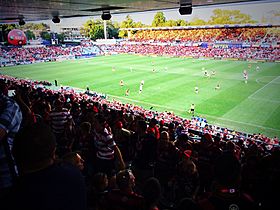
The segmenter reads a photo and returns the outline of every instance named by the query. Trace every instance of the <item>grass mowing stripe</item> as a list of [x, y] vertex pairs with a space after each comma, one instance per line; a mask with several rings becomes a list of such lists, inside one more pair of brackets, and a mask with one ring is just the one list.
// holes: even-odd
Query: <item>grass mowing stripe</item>
[[[174, 110], [175, 114], [185, 117], [191, 117], [186, 111], [190, 103], [193, 102], [197, 105], [197, 113], [203, 115], [209, 115], [209, 122], [223, 122], [234, 127], [250, 132], [258, 129], [262, 131], [261, 126], [268, 128], [280, 129], [279, 104], [275, 98], [278, 94], [278, 90], [273, 89], [278, 85], [273, 83], [259, 92], [256, 96], [261, 97], [261, 100], [251, 99], [247, 98], [262, 87], [274, 77], [279, 77], [279, 63], [252, 63], [251, 69], [248, 68], [248, 62], [239, 61], [209, 60], [187, 58], [177, 58], [144, 56], [134, 55], [113, 55], [81, 60], [43, 63], [32, 65], [20, 66], [1, 68], [1, 72], [15, 76], [40, 80], [48, 80], [52, 82], [55, 78], [61, 84], [85, 89], [86, 85], [90, 85], [90, 89], [96, 91], [122, 97], [126, 88], [130, 88], [131, 92], [130, 96], [126, 98], [146, 103], [147, 109], [150, 104], [161, 105], [157, 107], [160, 111], [165, 111], [167, 106], [170, 111]], [[216, 75], [210, 79], [203, 78], [203, 66], [207, 71], [216, 70]], [[245, 86], [242, 75], [243, 69], [249, 69], [249, 83]], [[139, 83], [143, 78], [145, 82], [143, 94], [139, 95]], [[267, 110], [263, 108], [265, 102], [270, 103], [263, 100], [275, 100], [272, 107], [269, 103]], [[218, 91], [213, 90], [217, 83], [221, 83], [221, 89]], [[194, 86], [199, 85], [199, 94], [194, 94]], [[269, 135], [278, 131], [264, 130], [264, 134]], [[267, 118], [256, 116], [254, 112], [261, 113], [267, 116]], [[125, 83], [125, 87], [120, 87], [119, 82], [122, 78]], [[153, 65], [157, 71], [154, 75], [152, 72]], [[256, 65], [260, 65], [260, 71], [256, 71]], [[112, 66], [116, 66], [116, 71], [112, 73]], [[260, 127], [249, 126], [247, 123], [260, 126]], [[251, 105], [252, 109], [247, 112], [246, 111]], [[131, 66], [134, 72], [129, 72]], [[240, 121], [240, 123], [236, 123], [232, 121]], [[221, 118], [228, 118], [228, 121]], [[244, 109], [246, 113], [243, 117]], [[269, 94], [265, 93], [269, 90]]]
[[280, 76], [279, 76], [275, 78], [261, 88], [256, 91], [247, 98], [254, 98], [254, 96], [265, 88], [272, 83], [277, 80], [278, 80], [279, 77], [280, 79]]
[[[221, 117], [214, 116], [206, 114], [203, 115], [207, 117], [207, 118], [211, 118], [216, 120], [221, 120], [227, 122], [232, 122], [237, 124], [248, 125], [253, 127], [257, 127], [263, 129], [280, 132], [280, 129], [270, 128], [271, 127], [262, 126], [255, 124], [246, 122], [242, 122], [229, 119]], [[138, 100], [132, 99], [130, 99], [126, 97], [117, 96], [109, 94], [109, 96], [116, 99], [120, 99], [124, 101], [132, 103], [135, 102], [139, 104], [145, 104], [149, 106], [157, 107], [162, 108], [169, 111], [172, 110], [173, 110], [173, 108], [169, 106], [165, 106], [163, 105], [146, 102]], [[181, 110], [177, 109], [175, 111], [186, 112], [186, 110], [182, 109]], [[219, 124], [219, 121], [215, 122], [218, 124]], [[220, 126], [223, 126], [221, 123]]]

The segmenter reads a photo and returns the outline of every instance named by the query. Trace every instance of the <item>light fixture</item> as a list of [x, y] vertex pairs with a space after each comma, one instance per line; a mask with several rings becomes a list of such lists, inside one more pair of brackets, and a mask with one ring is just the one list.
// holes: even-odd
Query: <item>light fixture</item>
[[109, 10], [105, 11], [104, 10], [101, 16], [101, 19], [104, 20], [110, 20], [112, 16], [111, 15]]
[[180, 15], [188, 15], [192, 14], [192, 0], [180, 0], [180, 6], [179, 11]]
[[57, 16], [53, 16], [53, 20], [52, 18], [53, 23], [60, 23], [60, 18]]

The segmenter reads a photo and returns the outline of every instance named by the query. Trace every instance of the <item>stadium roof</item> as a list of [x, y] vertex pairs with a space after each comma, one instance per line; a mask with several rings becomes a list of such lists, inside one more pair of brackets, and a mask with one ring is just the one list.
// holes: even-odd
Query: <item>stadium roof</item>
[[[17, 23], [21, 19], [28, 21], [51, 20], [54, 16], [58, 16], [61, 18], [79, 17], [88, 16], [94, 16], [101, 15], [103, 10], [110, 10], [111, 14], [128, 13], [155, 10], [159, 10], [179, 8], [180, 4], [180, 0], [0, 0], [0, 23]], [[258, 1], [256, 0], [192, 0], [193, 7], [210, 5], [243, 2]]]

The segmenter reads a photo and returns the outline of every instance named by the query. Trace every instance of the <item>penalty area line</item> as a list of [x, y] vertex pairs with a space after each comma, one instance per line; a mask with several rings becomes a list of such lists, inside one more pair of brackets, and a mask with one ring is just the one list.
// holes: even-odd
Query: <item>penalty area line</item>
[[275, 78], [265, 85], [259, 89], [257, 90], [249, 96], [248, 95], [249, 100], [251, 98], [255, 98], [253, 96], [255, 95], [263, 89], [267, 87], [269, 85], [271, 84], [269, 83], [273, 83], [275, 79], [276, 81], [279, 77], [280, 79], [280, 76], [279, 76]]

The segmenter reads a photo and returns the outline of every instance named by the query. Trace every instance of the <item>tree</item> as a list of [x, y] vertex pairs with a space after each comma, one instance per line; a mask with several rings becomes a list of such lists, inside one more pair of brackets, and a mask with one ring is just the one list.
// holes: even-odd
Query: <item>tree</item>
[[134, 24], [135, 28], [139, 28], [146, 27], [146, 25], [139, 21], [140, 22], [137, 22]]
[[92, 20], [85, 21], [87, 22], [83, 24], [83, 27], [81, 27], [80, 32], [81, 34], [87, 37], [90, 37], [91, 39], [91, 34], [93, 33], [93, 29], [95, 24], [95, 21], [91, 19]]
[[119, 27], [117, 23], [113, 23], [112, 21], [107, 21], [107, 28], [108, 38], [118, 38], [119, 31]]
[[24, 25], [19, 27], [24, 30], [28, 30], [35, 31], [33, 30], [42, 31], [46, 31], [50, 29], [50, 26], [44, 23], [37, 23], [39, 24], [31, 23], [27, 23]]
[[119, 30], [118, 36], [121, 38], [125, 38], [128, 37], [128, 32], [125, 30]]
[[199, 17], [195, 17], [188, 23], [192, 26], [196, 26], [205, 25], [208, 23], [202, 19], [198, 18]]
[[[135, 23], [131, 17], [130, 15], [127, 15], [124, 21], [121, 22], [120, 27], [121, 28], [134, 28], [136, 24]], [[128, 32], [125, 30], [120, 30], [119, 33], [119, 37], [120, 37], [124, 38], [128, 36]]]
[[165, 22], [165, 26], [168, 27], [170, 27], [177, 26], [177, 22], [174, 20], [169, 20]]
[[62, 43], [64, 40], [65, 34], [61, 33], [62, 34], [57, 34], [58, 43]]
[[42, 31], [40, 34], [40, 35], [42, 39], [50, 41], [51, 39], [51, 34], [50, 33], [46, 31]]
[[181, 19], [180, 19], [176, 20], [177, 27], [178, 26], [187, 26], [188, 24], [185, 20]]
[[131, 17], [130, 15], [127, 15], [124, 21], [121, 22], [120, 27], [121, 28], [134, 28], [135, 24], [135, 23]]
[[3, 24], [1, 25], [2, 35], [4, 37], [0, 38], [4, 40], [2, 41], [7, 41], [8, 34], [11, 30], [16, 28], [16, 25], [14, 24]]
[[240, 10], [228, 10], [216, 9], [212, 12], [215, 13], [211, 16], [209, 22], [207, 23], [212, 25], [219, 24], [240, 24], [253, 23], [257, 23], [257, 21], [253, 20], [252, 19], [250, 15], [241, 13]]
[[164, 16], [163, 12], [157, 12], [154, 17], [154, 18], [152, 22], [152, 27], [160, 27], [165, 26], [166, 20], [165, 16]]
[[169, 20], [165, 22], [164, 26], [170, 27], [177, 26], [187, 26], [188, 25], [186, 21], [181, 19], [177, 19], [179, 20]]
[[[98, 39], [104, 39], [104, 24], [103, 20], [99, 19], [97, 20], [88, 20], [83, 26], [80, 31], [80, 33], [88, 37], [91, 37], [89, 38], [95, 40]], [[106, 23], [107, 33], [107, 37], [110, 38], [118, 38], [118, 24], [111, 21], [107, 21]]]
[[35, 35], [31, 30], [27, 30], [25, 33], [27, 40], [30, 40], [35, 39]]
[[[97, 31], [101, 29], [99, 26], [104, 24], [100, 22], [102, 21], [88, 20], [83, 26], [81, 29], [80, 33], [90, 38], [91, 39], [96, 39], [96, 34], [100, 33]], [[102, 29], [103, 31], [103, 27], [102, 25]]]
[[[26, 23], [25, 25], [18, 27], [22, 30], [26, 32], [29, 30], [30, 31], [34, 34], [35, 37], [33, 38], [31, 39], [36, 39], [34, 38], [39, 37], [42, 31], [48, 31], [50, 30], [50, 26], [44, 23], [34, 24], [36, 23]], [[33, 37], [33, 35], [31, 36]]]
[[98, 25], [96, 24], [93, 30], [93, 32], [91, 36], [92, 39], [94, 40], [98, 39], [102, 39], [106, 38], [104, 36], [104, 26], [99, 24]]

